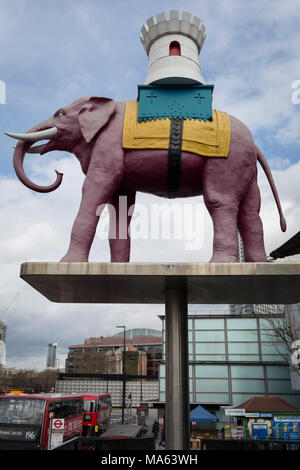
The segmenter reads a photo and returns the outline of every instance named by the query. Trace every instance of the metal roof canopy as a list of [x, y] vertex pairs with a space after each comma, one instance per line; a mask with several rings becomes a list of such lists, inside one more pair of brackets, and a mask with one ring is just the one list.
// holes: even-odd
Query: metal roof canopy
[[284, 262], [248, 263], [107, 263], [75, 263], [64, 263], [28, 262], [21, 265], [20, 277], [52, 302], [71, 303], [142, 303], [165, 304], [165, 289], [174, 288], [187, 290], [188, 304], [224, 304], [237, 303], [290, 304], [300, 302], [300, 259]]
[[166, 448], [174, 450], [189, 450], [189, 414], [188, 344], [187, 340], [188, 324], [188, 303], [210, 304], [247, 303], [274, 303], [285, 304], [300, 302], [300, 261], [292, 262], [246, 263], [178, 263], [173, 264], [153, 263], [24, 263], [21, 267], [21, 277], [32, 286], [51, 301], [69, 303], [164, 303], [166, 320]]

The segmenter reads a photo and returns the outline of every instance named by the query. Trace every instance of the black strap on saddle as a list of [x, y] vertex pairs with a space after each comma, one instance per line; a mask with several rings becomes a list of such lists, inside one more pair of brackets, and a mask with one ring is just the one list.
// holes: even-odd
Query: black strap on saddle
[[171, 118], [170, 134], [168, 154], [168, 167], [167, 190], [167, 198], [175, 198], [178, 196], [180, 184], [181, 164], [182, 137], [183, 129], [183, 119], [175, 118]]

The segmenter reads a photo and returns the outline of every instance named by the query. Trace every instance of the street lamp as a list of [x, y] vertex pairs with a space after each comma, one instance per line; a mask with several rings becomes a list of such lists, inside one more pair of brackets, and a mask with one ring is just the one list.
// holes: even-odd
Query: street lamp
[[123, 354], [122, 362], [123, 376], [123, 391], [122, 410], [122, 424], [124, 424], [124, 419], [125, 401], [126, 383], [125, 363], [125, 359], [126, 343], [126, 327], [123, 325], [119, 326], [116, 327], [118, 328], [122, 328], [124, 329], [123, 334], [124, 334], [123, 339], [124, 337]]

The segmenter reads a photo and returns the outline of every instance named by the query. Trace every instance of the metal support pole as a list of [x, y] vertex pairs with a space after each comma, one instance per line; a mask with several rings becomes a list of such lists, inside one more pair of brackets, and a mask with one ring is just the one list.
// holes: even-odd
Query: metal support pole
[[126, 385], [126, 378], [125, 363], [125, 359], [126, 345], [125, 347], [126, 330], [124, 326], [124, 338], [123, 357], [123, 382], [122, 401], [122, 424], [124, 424], [124, 419], [125, 403]]
[[126, 327], [123, 325], [119, 326], [116, 327], [118, 328], [123, 328], [123, 343], [124, 341], [123, 348], [122, 367], [123, 382], [122, 401], [122, 424], [124, 424], [124, 414], [125, 406], [126, 386], [126, 379], [125, 362], [126, 342]]
[[188, 369], [187, 306], [187, 292], [185, 286], [167, 286], [165, 293], [166, 345], [166, 409], [165, 420], [166, 442], [166, 449], [171, 450], [188, 450], [190, 445], [189, 402], [189, 378]]

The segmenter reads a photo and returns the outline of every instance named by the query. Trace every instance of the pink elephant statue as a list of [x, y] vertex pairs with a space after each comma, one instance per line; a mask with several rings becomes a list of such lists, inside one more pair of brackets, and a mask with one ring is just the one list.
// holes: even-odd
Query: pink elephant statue
[[[125, 151], [122, 147], [123, 121], [126, 103], [102, 97], [79, 98], [69, 105], [59, 109], [53, 116], [32, 128], [25, 134], [6, 134], [19, 140], [14, 151], [14, 166], [17, 176], [26, 187], [39, 192], [51, 192], [60, 186], [63, 174], [57, 172], [56, 182], [49, 186], [39, 186], [30, 181], [24, 172], [23, 161], [26, 152], [44, 154], [53, 150], [69, 151], [77, 157], [86, 176], [83, 184], [81, 204], [73, 225], [68, 250], [61, 262], [87, 262], [101, 212], [99, 208], [109, 203], [115, 208], [117, 216], [119, 196], [127, 196], [128, 207], [134, 205], [136, 193], [138, 191], [165, 197], [167, 180], [168, 150], [135, 150]], [[262, 223], [259, 215], [260, 207], [260, 194], [257, 182], [257, 159], [262, 166], [271, 186], [280, 216], [281, 230], [286, 231], [286, 224], [275, 185], [267, 161], [255, 144], [252, 135], [246, 126], [237, 118], [230, 116], [231, 134], [230, 148], [228, 158], [207, 158], [183, 151], [181, 155], [181, 177], [178, 197], [182, 198], [201, 195], [212, 219], [214, 233], [212, 262], [238, 262], [237, 229], [240, 233], [244, 246], [245, 262], [266, 262]], [[130, 235], [121, 239], [118, 235], [110, 240], [111, 262], [128, 262], [130, 258]], [[32, 143], [43, 139], [50, 139], [46, 144], [31, 148]], [[129, 227], [131, 216], [128, 215], [125, 230]]]

